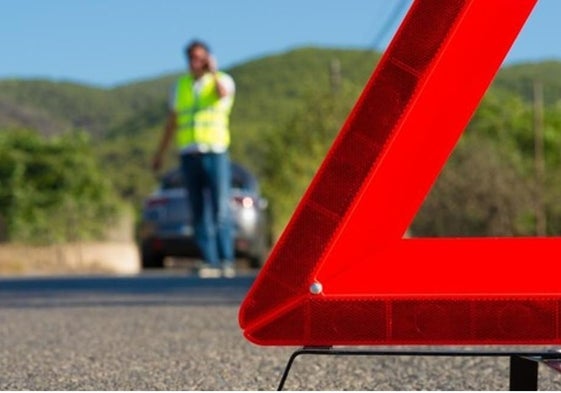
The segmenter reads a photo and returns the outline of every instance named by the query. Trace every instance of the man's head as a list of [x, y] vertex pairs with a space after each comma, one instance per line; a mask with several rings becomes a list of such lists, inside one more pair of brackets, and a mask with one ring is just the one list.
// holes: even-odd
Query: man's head
[[196, 77], [202, 76], [209, 68], [209, 64], [210, 50], [208, 46], [202, 41], [194, 40], [188, 44], [185, 50], [191, 73]]

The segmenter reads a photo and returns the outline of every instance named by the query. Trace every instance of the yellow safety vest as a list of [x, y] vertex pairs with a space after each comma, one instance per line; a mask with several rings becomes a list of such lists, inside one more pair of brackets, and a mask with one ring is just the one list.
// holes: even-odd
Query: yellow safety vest
[[[202, 145], [208, 148], [215, 147], [226, 149], [230, 145], [229, 115], [234, 100], [221, 100], [216, 89], [216, 83], [214, 77], [208, 73], [202, 76], [200, 93], [195, 94], [193, 87], [195, 80], [191, 74], [180, 77], [177, 83], [174, 109], [177, 115], [177, 125], [176, 142], [180, 150], [194, 144]], [[221, 76], [219, 71], [217, 78]]]

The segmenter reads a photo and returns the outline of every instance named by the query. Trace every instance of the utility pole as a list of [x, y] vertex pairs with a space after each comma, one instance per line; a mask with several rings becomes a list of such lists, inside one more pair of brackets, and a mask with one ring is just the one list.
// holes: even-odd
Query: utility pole
[[331, 59], [330, 68], [330, 78], [331, 90], [334, 95], [339, 92], [341, 88], [342, 80], [341, 63], [338, 58]]
[[544, 145], [544, 110], [543, 85], [540, 81], [534, 80], [533, 84], [534, 118], [534, 152], [535, 174], [535, 202], [534, 200], [536, 223], [536, 236], [545, 236], [547, 225], [543, 191], [544, 190], [545, 168]]

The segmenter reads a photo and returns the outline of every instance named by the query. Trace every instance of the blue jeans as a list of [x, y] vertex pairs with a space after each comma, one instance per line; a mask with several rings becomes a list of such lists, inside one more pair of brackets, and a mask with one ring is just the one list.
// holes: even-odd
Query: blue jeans
[[205, 153], [203, 154], [181, 154], [181, 168], [188, 194], [188, 199], [192, 214], [193, 225], [195, 240], [205, 262], [217, 268], [220, 262], [230, 262], [234, 260], [233, 229], [230, 207], [231, 171], [229, 153]]

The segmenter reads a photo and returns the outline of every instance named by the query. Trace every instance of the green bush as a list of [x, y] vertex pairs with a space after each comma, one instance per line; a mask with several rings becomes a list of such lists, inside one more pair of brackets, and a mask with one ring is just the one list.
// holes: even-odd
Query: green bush
[[32, 243], [48, 243], [102, 238], [105, 231], [118, 216], [122, 204], [116, 196], [105, 174], [101, 172], [92, 152], [87, 135], [83, 133], [74, 133], [62, 135], [49, 139], [44, 139], [33, 131], [0, 131], [0, 227], [2, 240]]

